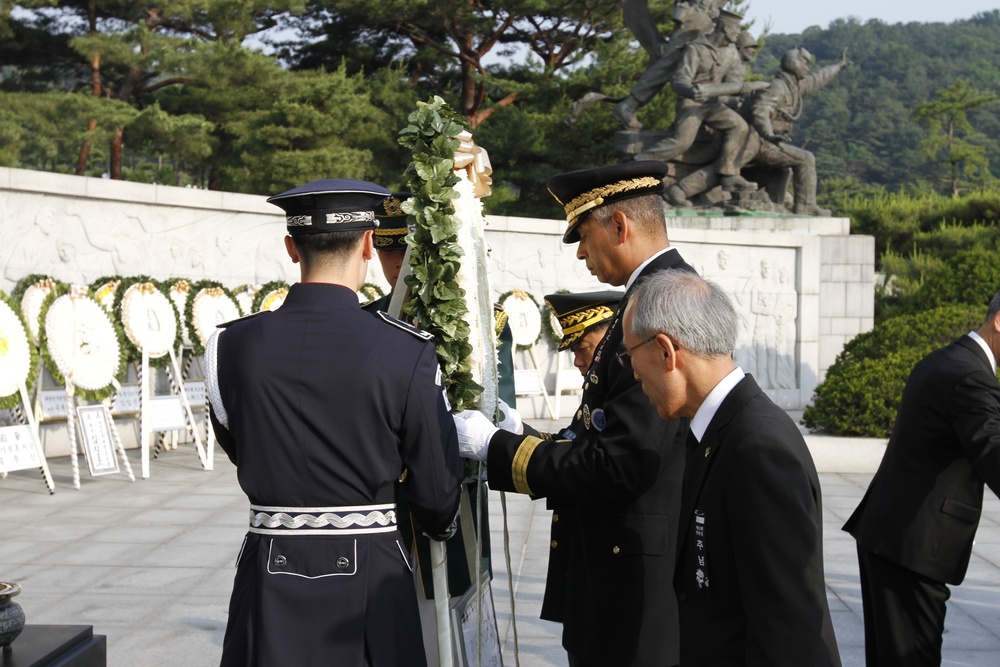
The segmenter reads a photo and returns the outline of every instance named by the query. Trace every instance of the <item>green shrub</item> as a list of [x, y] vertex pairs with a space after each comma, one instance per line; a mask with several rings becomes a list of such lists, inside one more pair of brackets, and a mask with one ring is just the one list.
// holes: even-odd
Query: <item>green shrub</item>
[[997, 240], [1000, 229], [979, 226], [965, 229], [964, 233], [950, 228], [932, 236], [930, 242], [917, 249], [907, 258], [889, 252], [883, 256], [882, 267], [887, 279], [886, 287], [876, 297], [877, 320], [951, 304], [985, 305], [1000, 287], [1000, 264], [997, 260], [1000, 244]]
[[804, 411], [802, 422], [810, 430], [822, 430], [834, 435], [887, 437], [891, 432], [905, 382], [913, 366], [930, 352], [949, 343], [981, 325], [986, 308], [959, 305], [942, 307], [914, 314], [895, 317], [878, 324], [870, 331], [859, 335], [847, 344], [835, 362], [827, 371], [825, 380], [817, 387], [812, 403]]

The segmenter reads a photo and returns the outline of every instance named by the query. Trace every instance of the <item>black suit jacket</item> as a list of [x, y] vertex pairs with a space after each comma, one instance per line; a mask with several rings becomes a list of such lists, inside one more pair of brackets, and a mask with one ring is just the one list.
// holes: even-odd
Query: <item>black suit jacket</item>
[[713, 417], [700, 443], [691, 440], [681, 505], [681, 529], [675, 585], [680, 605], [681, 667], [719, 665], [770, 667], [828, 667], [841, 665], [826, 596], [823, 565], [821, 491], [814, 464], [800, 432], [790, 418], [767, 397], [748, 374], [732, 389]]
[[1000, 386], [983, 349], [967, 335], [947, 346], [932, 353], [915, 365], [905, 387], [892, 434], [880, 466], [858, 508], [844, 526], [862, 548], [936, 581], [956, 585], [964, 579], [981, 513], [984, 483], [1000, 494]]
[[[547, 618], [558, 613], [564, 623], [563, 646], [570, 653], [593, 664], [627, 667], [676, 665], [679, 645], [676, 602], [671, 581], [673, 569], [686, 422], [660, 420], [632, 373], [617, 362], [614, 354], [623, 340], [620, 316], [615, 317], [586, 375], [582, 403], [569, 429], [576, 435], [572, 440], [546, 440], [533, 433], [520, 436], [500, 430], [491, 440], [488, 456], [490, 488], [544, 497], [559, 510], [554, 516], [566, 538], [555, 537], [550, 558], [558, 562], [559, 581], [548, 581], [546, 594]], [[657, 271], [671, 268], [694, 271], [673, 249], [647, 264], [636, 282]], [[630, 289], [621, 300], [620, 314], [630, 296]]]

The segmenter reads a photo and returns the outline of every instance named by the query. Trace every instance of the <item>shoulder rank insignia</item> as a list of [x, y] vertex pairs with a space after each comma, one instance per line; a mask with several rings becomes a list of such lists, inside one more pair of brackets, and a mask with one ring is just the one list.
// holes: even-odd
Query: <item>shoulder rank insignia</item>
[[265, 314], [273, 312], [268, 310], [264, 310], [252, 313], [230, 321], [222, 323], [216, 325], [217, 328], [227, 328], [234, 324], [252, 319]]
[[423, 331], [416, 327], [396, 318], [393, 318], [383, 311], [377, 311], [377, 315], [385, 322], [392, 325], [425, 341], [433, 341], [433, 336], [430, 332]]

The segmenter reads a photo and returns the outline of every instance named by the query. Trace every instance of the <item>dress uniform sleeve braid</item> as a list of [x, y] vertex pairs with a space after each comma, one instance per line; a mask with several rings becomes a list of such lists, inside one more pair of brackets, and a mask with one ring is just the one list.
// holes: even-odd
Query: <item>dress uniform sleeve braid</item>
[[217, 328], [210, 336], [206, 344], [205, 357], [205, 387], [214, 416], [220, 425], [228, 430], [228, 415], [222, 400], [218, 379], [218, 342], [223, 329]]

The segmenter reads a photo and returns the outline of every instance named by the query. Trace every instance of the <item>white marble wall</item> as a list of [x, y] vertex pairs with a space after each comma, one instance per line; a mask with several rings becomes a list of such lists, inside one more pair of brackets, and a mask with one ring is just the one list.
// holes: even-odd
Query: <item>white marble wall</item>
[[[283, 216], [262, 197], [123, 182], [4, 168], [0, 168], [0, 289], [9, 292], [19, 278], [37, 272], [66, 282], [89, 283], [104, 275], [147, 275], [159, 279], [174, 277], [218, 280], [229, 287], [275, 280], [296, 281], [298, 268], [285, 257]], [[726, 287], [740, 310], [744, 324], [736, 360], [756, 377], [776, 401], [791, 409], [804, 407], [845, 341], [873, 326], [874, 243], [872, 237], [850, 236], [848, 219], [686, 216], [668, 219], [670, 240], [701, 273]], [[491, 250], [491, 287], [496, 296], [515, 288], [526, 290], [541, 303], [544, 295], [564, 289], [574, 291], [605, 289], [575, 257], [576, 246], [561, 244], [564, 221], [491, 216], [486, 234]], [[557, 367], [569, 365], [545, 339], [533, 351], [516, 353], [516, 368], [539, 368], [547, 392], [552, 393]], [[541, 394], [518, 400], [526, 416], [549, 417]], [[369, 280], [386, 287], [376, 261], [369, 267]], [[573, 396], [564, 398], [562, 413], [569, 414]]]

